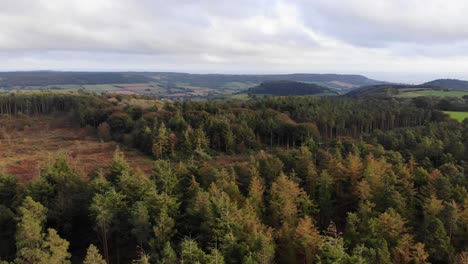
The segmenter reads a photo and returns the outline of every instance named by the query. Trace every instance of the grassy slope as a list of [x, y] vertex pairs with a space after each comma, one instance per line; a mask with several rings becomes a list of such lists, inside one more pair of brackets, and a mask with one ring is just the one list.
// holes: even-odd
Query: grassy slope
[[449, 111], [445, 111], [443, 112], [448, 114], [453, 118], [461, 122], [462, 121], [467, 118], [468, 118], [468, 112], [461, 112]]
[[468, 91], [446, 91], [429, 90], [425, 91], [420, 91], [416, 92], [417, 94], [425, 96], [432, 96], [451, 97], [463, 97], [464, 95], [468, 95]]

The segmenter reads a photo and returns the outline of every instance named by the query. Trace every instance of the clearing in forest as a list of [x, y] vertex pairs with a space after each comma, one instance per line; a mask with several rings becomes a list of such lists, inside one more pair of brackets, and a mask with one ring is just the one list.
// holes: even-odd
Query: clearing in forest
[[[45, 163], [51, 161], [59, 155], [67, 155], [73, 167], [85, 178], [90, 173], [98, 170], [107, 168], [115, 150], [118, 144], [114, 142], [104, 142], [98, 139], [93, 128], [80, 128], [75, 126], [64, 116], [57, 117], [43, 116], [22, 116], [0, 116], [0, 170], [12, 175], [16, 175], [21, 182], [26, 182], [38, 176], [40, 171], [41, 166]], [[120, 149], [124, 151], [126, 158], [134, 169], [138, 167], [146, 173], [150, 173], [152, 166], [152, 159], [138, 151], [120, 146]]]

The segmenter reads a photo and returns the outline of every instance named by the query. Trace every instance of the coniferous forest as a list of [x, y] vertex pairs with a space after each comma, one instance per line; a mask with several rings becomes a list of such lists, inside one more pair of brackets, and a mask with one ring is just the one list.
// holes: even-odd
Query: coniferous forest
[[26, 183], [0, 171], [0, 263], [159, 263], [244, 263], [248, 264], [285, 263], [370, 263], [468, 263], [468, 119], [460, 123], [446, 114], [417, 100], [401, 98], [373, 99], [357, 99], [338, 96], [332, 97], [253, 97], [247, 100], [162, 101], [151, 98], [155, 103], [139, 105], [141, 98], [121, 95], [101, 95], [41, 92], [0, 95], [0, 114], [7, 116], [65, 116], [78, 126], [91, 128], [102, 141], [116, 141], [122, 146], [137, 149], [154, 160], [152, 172], [146, 173], [128, 163], [123, 152], [118, 147], [107, 169], [99, 170], [82, 177], [72, 165], [73, 158], [63, 154], [41, 166], [39, 176]]

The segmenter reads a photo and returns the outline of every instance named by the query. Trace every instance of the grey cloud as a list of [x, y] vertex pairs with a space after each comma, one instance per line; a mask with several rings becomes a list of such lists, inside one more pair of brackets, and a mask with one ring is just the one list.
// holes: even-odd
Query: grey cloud
[[380, 70], [396, 68], [411, 71], [436, 71], [438, 66], [458, 72], [468, 68], [468, 18], [464, 15], [468, 10], [468, 6], [461, 0], [446, 1], [438, 0], [395, 0], [389, 1], [355, 0], [297, 0], [291, 1], [273, 0], [202, 0], [198, 1], [186, 0], [36, 0], [0, 0], [0, 61], [0, 70], [31, 69], [104, 70], [171, 70], [201, 72], [287, 72], [300, 71], [331, 72]]
[[468, 10], [468, 4], [462, 0], [395, 0], [389, 1], [355, 0], [344, 1], [340, 0], [319, 0], [315, 1], [300, 1], [299, 6], [304, 11], [307, 25], [351, 43], [359, 45], [383, 47], [395, 42], [427, 44], [456, 42], [468, 39], [468, 18], [466, 14]]

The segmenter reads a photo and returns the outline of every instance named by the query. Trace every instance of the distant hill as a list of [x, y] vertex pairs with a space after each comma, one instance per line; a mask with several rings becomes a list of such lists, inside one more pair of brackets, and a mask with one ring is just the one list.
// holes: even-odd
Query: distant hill
[[421, 85], [416, 85], [394, 84], [384, 84], [386, 85], [381, 85], [367, 86], [356, 89], [349, 92], [345, 95], [346, 97], [359, 98], [388, 98], [400, 95], [404, 93], [411, 92], [426, 90], [442, 90], [443, 88], [436, 86], [423, 84]]
[[220, 74], [196, 74], [182, 73], [160, 72], [66, 72], [44, 71], [36, 71], [34, 72], [0, 72], [0, 87], [35, 86], [41, 86], [65, 84], [87, 85], [102, 84], [148, 83], [151, 82], [173, 86], [180, 86], [201, 87], [217, 89], [244, 90], [266, 81], [275, 81], [284, 80], [313, 83], [338, 90], [347, 90], [363, 86], [384, 84], [385, 82], [370, 79], [364, 76], [358, 75], [322, 74], [288, 74], [266, 75], [242, 75]]
[[425, 85], [432, 86], [436, 86], [453, 90], [468, 90], [468, 81], [461, 80], [455, 79], [438, 79], [422, 84]]
[[60, 72], [38, 71], [36, 72], [6, 72], [0, 73], [0, 87], [29, 86], [36, 86], [59, 85], [69, 84], [82, 85], [109, 84], [145, 83], [152, 81], [153, 79], [140, 74], [131, 73], [91, 72]]
[[286, 80], [300, 82], [315, 83], [327, 87], [340, 90], [340, 89], [347, 90], [362, 86], [384, 84], [385, 82], [374, 80], [361, 75], [322, 74], [288, 74], [266, 75], [240, 75], [218, 74], [198, 74], [176, 73], [148, 73], [148, 76], [151, 76], [160, 80], [166, 80], [170, 82], [177, 82], [188, 83], [193, 86], [213, 88], [219, 88], [221, 87], [230, 88], [238, 84], [255, 84], [250, 86], [251, 87], [267, 81], [277, 81]]
[[285, 80], [279, 81], [270, 81], [262, 83], [258, 86], [248, 89], [247, 92], [253, 94], [266, 94], [280, 96], [303, 95], [329, 94], [335, 94], [337, 93], [328, 88], [315, 84], [298, 82]]

